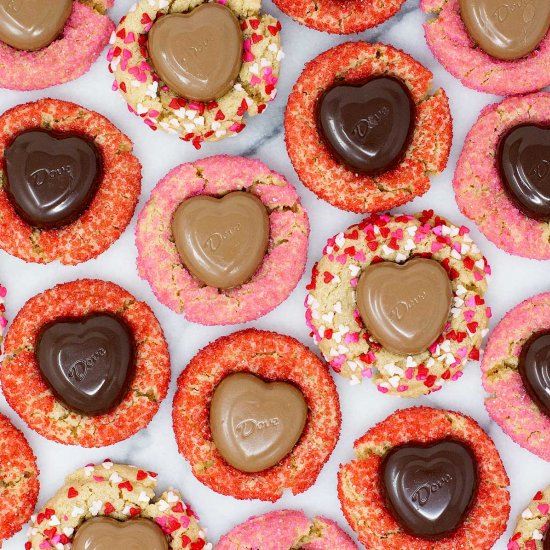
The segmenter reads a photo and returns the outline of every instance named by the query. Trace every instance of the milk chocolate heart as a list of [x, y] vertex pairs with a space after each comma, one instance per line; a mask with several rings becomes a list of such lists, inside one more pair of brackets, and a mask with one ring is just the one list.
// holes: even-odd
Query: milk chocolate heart
[[217, 99], [223, 96], [233, 87], [241, 68], [243, 51], [243, 39], [239, 21], [230, 9], [219, 3], [214, 2], [202, 4], [187, 14], [175, 13], [164, 16], [157, 20], [149, 32], [148, 45], [149, 54], [156, 72], [163, 81], [176, 93], [187, 99], [205, 102]]
[[403, 355], [423, 353], [439, 337], [448, 319], [452, 297], [452, 288], [447, 272], [437, 261], [423, 258], [414, 258], [402, 265], [391, 262], [382, 262], [368, 266], [361, 275], [357, 287], [357, 303], [362, 318], [370, 334], [389, 351]]
[[498, 59], [509, 60], [519, 59], [529, 54], [536, 49], [547, 34], [550, 27], [550, 3], [546, 0], [460, 0], [461, 17], [473, 41], [488, 54]]
[[233, 288], [247, 282], [254, 274], [264, 258], [269, 241], [269, 217], [264, 204], [254, 195], [244, 192], [232, 192], [221, 199], [205, 196], [199, 196], [186, 200], [178, 208], [172, 221], [172, 230], [176, 245], [183, 263], [192, 274], [207, 285], [223, 289]]
[[161, 528], [154, 521], [144, 518], [133, 519], [123, 522], [107, 517], [95, 517], [84, 522], [77, 530], [71, 546], [72, 550], [169, 550], [167, 540]]
[[101, 175], [100, 155], [93, 143], [79, 136], [34, 130], [20, 134], [6, 149], [4, 155], [4, 167], [6, 175], [6, 190], [8, 198], [21, 218], [33, 227], [47, 229], [60, 228], [73, 222], [88, 208], [96, 193]]
[[87, 415], [97, 415], [105, 413], [116, 407], [126, 395], [133, 380], [135, 369], [134, 337], [130, 329], [122, 319], [110, 314], [98, 313], [86, 317], [59, 319], [43, 327], [37, 339], [36, 355], [40, 371], [58, 400], [71, 410]]
[[0, 40], [10, 46], [20, 50], [34, 51], [44, 48], [54, 41], [62, 32], [66, 22], [71, 13], [73, 4], [72, 0], [0, 0]]
[[377, 77], [359, 86], [344, 84], [337, 85], [327, 91], [320, 99], [318, 110], [318, 122], [327, 144], [337, 159], [351, 169], [370, 175], [380, 174], [397, 166], [402, 160], [408, 147], [414, 129], [415, 105], [408, 89], [400, 80], [390, 77]]
[[528, 217], [544, 221], [550, 221], [550, 128], [531, 124], [515, 126], [501, 140], [498, 152], [498, 163], [501, 176], [505, 189], [520, 210]]
[[305, 398], [299, 389], [286, 382], [276, 382], [266, 383], [254, 375], [246, 373], [238, 373], [227, 376], [216, 388], [213, 394], [210, 410], [210, 426], [214, 442], [222, 457], [232, 466], [244, 472], [257, 472], [265, 470], [277, 464], [291, 452], [304, 430], [308, 412], [308, 408]]
[[522, 348], [519, 358], [518, 369], [524, 385], [528, 393], [535, 403], [539, 406], [540, 410], [550, 416], [550, 331], [544, 331], [533, 334], [525, 343]]
[[478, 482], [477, 462], [471, 449], [462, 442], [451, 440], [442, 440], [426, 446], [411, 443], [394, 448], [386, 456], [381, 467], [381, 484], [387, 506], [398, 523], [408, 532], [415, 536], [426, 538], [439, 538], [449, 535], [458, 528], [470, 510], [477, 492]]

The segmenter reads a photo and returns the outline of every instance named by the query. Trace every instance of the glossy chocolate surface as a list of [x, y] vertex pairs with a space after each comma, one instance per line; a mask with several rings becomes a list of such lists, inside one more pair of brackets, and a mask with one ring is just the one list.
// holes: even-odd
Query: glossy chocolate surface
[[533, 334], [524, 344], [519, 357], [518, 370], [524, 385], [529, 395], [538, 406], [542, 412], [550, 416], [550, 330]]

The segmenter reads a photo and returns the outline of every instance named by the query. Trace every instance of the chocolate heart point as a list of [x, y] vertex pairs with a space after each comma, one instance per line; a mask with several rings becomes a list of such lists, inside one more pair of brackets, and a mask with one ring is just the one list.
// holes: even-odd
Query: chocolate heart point
[[534, 334], [527, 340], [523, 346], [519, 357], [518, 370], [524, 385], [529, 395], [538, 406], [542, 412], [550, 416], [550, 331], [542, 331]]

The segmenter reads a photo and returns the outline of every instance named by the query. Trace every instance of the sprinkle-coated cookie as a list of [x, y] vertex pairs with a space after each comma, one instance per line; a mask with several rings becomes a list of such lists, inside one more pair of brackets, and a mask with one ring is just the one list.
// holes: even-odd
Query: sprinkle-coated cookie
[[[505, 530], [510, 508], [507, 488], [509, 481], [498, 453], [492, 441], [473, 419], [456, 412], [421, 407], [400, 410], [372, 428], [354, 444], [356, 459], [341, 467], [338, 478], [338, 492], [344, 515], [363, 544], [371, 550], [429, 550], [454, 550], [458, 548], [489, 550]], [[413, 536], [403, 531], [385, 505], [380, 482], [380, 470], [383, 459], [392, 448], [411, 442], [425, 444], [449, 438], [464, 442], [472, 449], [478, 464], [478, 484], [477, 495], [465, 520], [453, 534], [436, 542]]]
[[24, 524], [28, 521], [35, 507], [39, 491], [38, 470], [35, 457], [23, 434], [12, 425], [8, 418], [0, 413], [0, 496], [2, 503], [0, 511], [0, 549], [4, 540], [9, 538], [19, 531]]
[[489, 55], [475, 45], [468, 32], [460, 14], [459, 0], [421, 0], [421, 9], [426, 13], [436, 15], [426, 22], [424, 26], [427, 43], [437, 60], [454, 76], [466, 86], [478, 91], [505, 96], [533, 92], [550, 85], [550, 35], [546, 36], [537, 49], [524, 58], [515, 61], [501, 60]]
[[64, 27], [62, 36], [43, 49], [36, 51], [23, 51], [17, 50], [0, 41], [0, 87], [16, 90], [35, 90], [65, 83], [81, 76], [89, 70], [107, 44], [114, 29], [114, 24], [104, 12], [113, 5], [113, 0], [74, 0], [72, 12]]
[[109, 517], [121, 522], [142, 517], [151, 520], [160, 526], [166, 537], [169, 548], [175, 550], [212, 550], [212, 544], [206, 542], [205, 530], [198, 523], [199, 519], [177, 490], [171, 488], [158, 496], [157, 489], [156, 473], [143, 470], [133, 466], [114, 464], [109, 459], [97, 465], [90, 464], [66, 477], [65, 484], [54, 497], [49, 500], [33, 519], [33, 523], [28, 541], [25, 546], [26, 550], [42, 550], [52, 548], [64, 548], [71, 544], [80, 527], [90, 518]]
[[[414, 397], [439, 390], [446, 381], [459, 379], [468, 360], [478, 360], [481, 342], [487, 331], [488, 319], [491, 313], [484, 299], [490, 267], [470, 236], [467, 227], [458, 227], [428, 210], [416, 215], [373, 215], [329, 239], [321, 259], [314, 267], [306, 303], [306, 321], [322, 353], [334, 370], [350, 380], [351, 384], [360, 384], [364, 378], [371, 378], [380, 392], [407, 397]], [[385, 260], [401, 264], [414, 255], [439, 261], [449, 275], [452, 284], [453, 300], [449, 319], [441, 335], [428, 350], [417, 355], [398, 355], [390, 352], [371, 339], [358, 310], [356, 295], [356, 287], [362, 270], [371, 264]]]
[[245, 128], [244, 115], [252, 116], [262, 113], [276, 96], [280, 65], [283, 55], [280, 45], [281, 24], [272, 16], [260, 13], [262, 0], [239, 0], [219, 1], [230, 9], [239, 20], [243, 35], [243, 54], [242, 65], [236, 82], [230, 91], [219, 99], [206, 102], [188, 100], [175, 93], [156, 74], [149, 55], [147, 44], [150, 29], [161, 15], [177, 13], [187, 13], [207, 0], [189, 0], [182, 2], [171, 0], [140, 0], [119, 23], [108, 56], [110, 70], [116, 77], [112, 88], [119, 91], [127, 103], [130, 111], [140, 117], [153, 130], [161, 129], [193, 144], [198, 150], [204, 140], [215, 141], [237, 134]]
[[[330, 456], [339, 438], [341, 419], [337, 389], [327, 369], [311, 351], [293, 338], [275, 333], [248, 329], [219, 339], [207, 346], [194, 357], [178, 379], [178, 388], [174, 399], [173, 420], [179, 450], [190, 463], [194, 474], [200, 481], [217, 492], [240, 499], [258, 499], [275, 502], [289, 488], [294, 495], [303, 492], [314, 483], [321, 469]], [[209, 411], [213, 391], [222, 379], [235, 372], [246, 372], [258, 375], [267, 381], [287, 381], [298, 387], [306, 399], [309, 411], [305, 428], [300, 439], [292, 451], [276, 465], [266, 470], [251, 474], [236, 469], [226, 463], [213, 443], [209, 420]]]
[[536, 493], [526, 509], [524, 509], [518, 519], [517, 525], [507, 547], [507, 550], [538, 550], [542, 548], [542, 542], [550, 528], [550, 486], [545, 489]]
[[280, 510], [253, 517], [234, 528], [221, 538], [215, 549], [220, 550], [246, 550], [252, 548], [264, 550], [278, 550], [290, 548], [300, 548], [306, 550], [356, 550], [357, 546], [345, 532], [334, 522], [323, 517], [316, 517], [311, 520], [301, 511], [287, 510]]
[[456, 168], [453, 184], [458, 205], [462, 213], [474, 221], [482, 233], [497, 246], [511, 254], [541, 260], [550, 259], [549, 229], [548, 223], [529, 218], [519, 210], [504, 189], [496, 158], [500, 140], [511, 128], [525, 123], [547, 125], [550, 121], [550, 93], [540, 93], [510, 98], [484, 108], [479, 118], [468, 134]]
[[[440, 88], [431, 96], [432, 73], [407, 54], [390, 46], [360, 42], [349, 42], [328, 50], [307, 64], [290, 95], [285, 116], [286, 145], [292, 163], [301, 181], [319, 197], [339, 208], [355, 212], [376, 212], [399, 206], [426, 192], [430, 186], [430, 176], [443, 171], [446, 166], [452, 140], [452, 121], [446, 93]], [[358, 173], [336, 161], [321, 136], [316, 118], [318, 102], [323, 93], [338, 82], [361, 82], [380, 75], [393, 76], [403, 81], [409, 90], [416, 106], [415, 128], [404, 159], [396, 168], [374, 177]]]
[[543, 413], [531, 398], [525, 388], [518, 370], [518, 362], [523, 344], [535, 333], [550, 329], [550, 293], [544, 293], [526, 300], [508, 312], [492, 333], [488, 341], [482, 363], [483, 385], [491, 395], [485, 399], [486, 408], [493, 419], [515, 442], [544, 459], [550, 462], [550, 417]]
[[275, 4], [285, 13], [300, 23], [317, 30], [331, 33], [348, 34], [360, 32], [383, 23], [398, 12], [405, 0], [376, 1], [365, 3], [364, 0], [354, 0], [350, 2], [343, 2], [339, 0], [275, 0]]
[[[7, 111], [0, 118], [0, 232], [3, 236], [0, 242], [0, 247], [8, 253], [29, 262], [46, 263], [57, 261], [69, 265], [74, 265], [96, 257], [107, 249], [120, 237], [132, 218], [141, 190], [141, 164], [132, 152], [133, 144], [127, 137], [102, 115], [72, 103], [53, 99], [44, 99], [33, 103], [23, 104]], [[30, 130], [44, 130], [60, 133], [80, 135], [94, 144], [102, 157], [101, 179], [95, 196], [87, 209], [76, 221], [59, 229], [38, 229], [28, 224], [18, 215], [8, 197], [5, 187], [5, 176], [2, 166], [6, 149], [17, 135]]]
[[[188, 320], [206, 325], [218, 325], [242, 323], [256, 319], [266, 314], [286, 299], [298, 283], [305, 269], [309, 231], [309, 220], [295, 189], [284, 177], [272, 171], [261, 162], [238, 157], [217, 156], [178, 166], [159, 182], [139, 217], [136, 233], [136, 243], [138, 250], [138, 269], [140, 276], [148, 281], [159, 301], [176, 312], [184, 314]], [[191, 275], [182, 263], [172, 236], [171, 221], [175, 211], [185, 199], [200, 195], [219, 196], [244, 189], [261, 199], [269, 212], [270, 238], [268, 249], [263, 262], [251, 280], [240, 286], [224, 291], [205, 285]]]
[[7, 319], [5, 313], [5, 307], [4, 302], [7, 295], [7, 289], [0, 282], [0, 353], [2, 352], [2, 348], [3, 336], [5, 329], [7, 325]]
[[[56, 286], [30, 299], [20, 311], [11, 325], [5, 340], [5, 357], [0, 372], [0, 379], [6, 400], [30, 427], [48, 439], [66, 444], [100, 448], [126, 439], [147, 426], [157, 411], [160, 403], [166, 395], [170, 378], [170, 361], [168, 349], [162, 329], [150, 308], [143, 302], [138, 301], [124, 289], [112, 283], [96, 280], [80, 280]], [[42, 327], [56, 319], [82, 317], [96, 312], [110, 312], [121, 317], [132, 331], [135, 339], [135, 355], [136, 373], [129, 392], [118, 406], [111, 412], [97, 416], [84, 416], [68, 410], [57, 400], [41, 375], [35, 353], [37, 337]]]

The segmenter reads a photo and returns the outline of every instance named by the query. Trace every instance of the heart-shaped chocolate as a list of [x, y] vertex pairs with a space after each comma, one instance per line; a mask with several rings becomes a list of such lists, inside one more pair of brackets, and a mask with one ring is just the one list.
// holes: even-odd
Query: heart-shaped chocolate
[[520, 210], [527, 216], [534, 219], [545, 221], [550, 221], [550, 128], [532, 124], [524, 124], [515, 127], [505, 134], [501, 140], [498, 151], [498, 162], [501, 176], [505, 189]]
[[72, 550], [169, 550], [167, 540], [162, 530], [154, 521], [144, 518], [133, 519], [123, 522], [107, 517], [97, 517], [86, 520], [77, 530], [71, 546]]
[[435, 260], [420, 258], [413, 258], [402, 265], [387, 261], [369, 265], [361, 274], [357, 287], [357, 302], [362, 319], [371, 335], [387, 350], [400, 355], [418, 354], [426, 350], [440, 335], [448, 319], [453, 294], [449, 276], [443, 267]]
[[226, 94], [233, 87], [242, 66], [243, 38], [239, 21], [229, 8], [219, 3], [214, 2], [202, 4], [187, 14], [175, 13], [164, 16], [156, 21], [149, 32], [148, 49], [151, 60], [157, 74], [174, 92], [187, 99], [205, 102], [218, 99]]
[[471, 449], [463, 443], [455, 440], [442, 440], [429, 445], [406, 444], [392, 449], [386, 456], [381, 466], [381, 485], [387, 506], [396, 520], [405, 530], [413, 535], [425, 538], [439, 538], [449, 535], [458, 528], [468, 513], [474, 501], [478, 485], [477, 462]]
[[327, 91], [320, 99], [318, 110], [318, 123], [327, 144], [339, 161], [353, 170], [370, 175], [380, 174], [396, 167], [402, 160], [408, 147], [414, 129], [415, 105], [408, 88], [398, 79], [391, 77], [376, 77], [359, 86], [344, 84], [337, 85]]
[[254, 274], [264, 258], [269, 242], [269, 216], [263, 203], [254, 195], [244, 192], [232, 192], [220, 199], [206, 196], [198, 196], [185, 200], [177, 209], [172, 222], [172, 230], [176, 246], [185, 267], [196, 277], [208, 286], [226, 289], [238, 286], [248, 281]]
[[550, 3], [546, 0], [460, 0], [460, 10], [463, 21], [473, 41], [488, 54], [498, 59], [509, 60], [519, 59], [529, 54], [536, 49], [547, 34], [550, 27]]
[[78, 136], [34, 130], [20, 134], [6, 149], [4, 155], [4, 167], [6, 175], [6, 191], [9, 199], [20, 217], [31, 226], [44, 229], [60, 228], [73, 222], [88, 208], [96, 193], [101, 174], [100, 156], [94, 144]]
[[44, 48], [54, 41], [62, 32], [66, 22], [71, 13], [73, 4], [72, 0], [0, 0], [0, 40], [10, 46], [20, 50], [34, 51]]
[[246, 373], [235, 373], [224, 378], [214, 391], [210, 409], [210, 426], [214, 443], [222, 456], [230, 465], [244, 472], [257, 472], [265, 470], [277, 464], [290, 453], [300, 438], [305, 426], [308, 412], [308, 407], [302, 392], [291, 384], [284, 382], [275, 382], [267, 383], [254, 375]]
[[107, 313], [97, 313], [86, 317], [59, 319], [44, 326], [37, 339], [36, 355], [40, 371], [56, 397], [68, 409], [86, 415], [97, 415], [106, 413], [116, 407], [127, 394], [135, 373], [135, 344], [132, 332], [121, 318]]
[[524, 343], [519, 357], [518, 370], [528, 394], [539, 407], [542, 412], [550, 416], [550, 331], [536, 332]]

